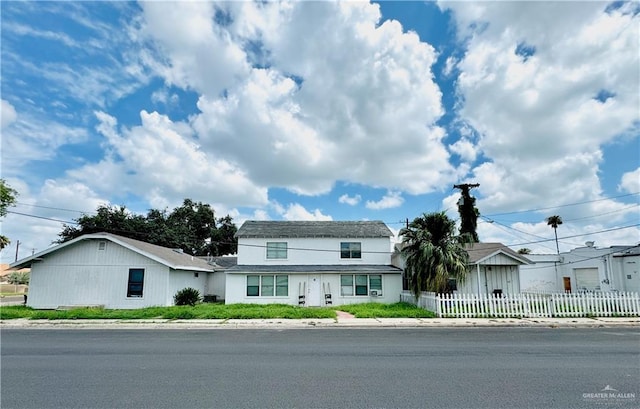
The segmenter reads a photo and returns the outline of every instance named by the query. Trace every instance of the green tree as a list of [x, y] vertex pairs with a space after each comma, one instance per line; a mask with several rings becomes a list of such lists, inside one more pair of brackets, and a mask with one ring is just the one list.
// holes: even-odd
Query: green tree
[[217, 228], [212, 236], [212, 240], [210, 244], [210, 249], [209, 254], [214, 255], [224, 255], [237, 253], [237, 240], [235, 236], [237, 229], [236, 225], [233, 223], [233, 219], [228, 215], [227, 216], [219, 219]]
[[[7, 208], [15, 205], [17, 200], [18, 192], [14, 189], [9, 186], [4, 179], [0, 179], [0, 217], [6, 216], [7, 212]], [[4, 249], [4, 248], [10, 244], [10, 239], [4, 235], [0, 235], [0, 250]]]
[[522, 248], [518, 249], [517, 253], [520, 254], [526, 255], [531, 253], [531, 249], [527, 248]]
[[58, 243], [66, 242], [82, 235], [101, 232], [106, 232], [136, 239], [146, 240], [145, 216], [135, 215], [130, 212], [123, 206], [116, 206], [100, 205], [97, 209], [95, 215], [83, 215], [79, 218], [75, 219], [77, 226], [63, 225], [63, 230], [59, 235]]
[[231, 217], [227, 216], [217, 220], [214, 212], [210, 205], [185, 199], [182, 206], [176, 208], [170, 213], [166, 210], [151, 209], [146, 216], [132, 214], [123, 206], [99, 206], [95, 215], [84, 215], [76, 220], [77, 226], [64, 225], [58, 243], [66, 242], [82, 235], [91, 233], [106, 232], [140, 240], [165, 247], [182, 249], [185, 253], [197, 256], [216, 256], [237, 252], [237, 240], [234, 236], [237, 229]]
[[559, 254], [559, 247], [558, 243], [557, 230], [558, 226], [563, 224], [562, 218], [558, 215], [554, 215], [545, 219], [547, 223], [547, 225], [551, 226], [554, 230], [555, 240], [557, 250], [557, 254]]
[[402, 253], [405, 259], [405, 273], [408, 274], [410, 290], [417, 297], [423, 291], [446, 292], [449, 280], [454, 278], [458, 281], [464, 281], [468, 271], [468, 254], [464, 248], [464, 243], [469, 241], [468, 236], [456, 236], [455, 231], [455, 222], [447, 217], [444, 212], [425, 214], [413, 220], [407, 227], [402, 229], [399, 234], [403, 236], [403, 244]]

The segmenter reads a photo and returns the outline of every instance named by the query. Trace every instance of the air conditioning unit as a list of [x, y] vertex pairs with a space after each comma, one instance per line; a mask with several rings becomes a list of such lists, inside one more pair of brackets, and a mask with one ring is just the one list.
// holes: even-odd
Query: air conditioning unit
[[375, 297], [381, 296], [382, 294], [380, 290], [371, 290], [370, 292], [370, 296]]

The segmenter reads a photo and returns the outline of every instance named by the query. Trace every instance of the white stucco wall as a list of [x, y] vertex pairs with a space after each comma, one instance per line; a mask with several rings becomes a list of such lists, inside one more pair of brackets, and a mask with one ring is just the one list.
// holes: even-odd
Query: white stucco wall
[[[350, 274], [346, 273], [327, 273], [317, 274], [297, 273], [287, 274], [289, 287], [288, 296], [284, 297], [258, 297], [246, 295], [246, 277], [250, 274], [235, 273], [226, 275], [226, 291], [225, 304], [237, 303], [270, 304], [278, 303], [294, 305], [299, 305], [299, 295], [305, 294], [305, 306], [325, 306], [323, 288], [331, 292], [332, 305], [338, 305], [373, 302], [388, 303], [394, 303], [399, 301], [399, 297], [402, 290], [402, 281], [401, 274], [382, 274], [382, 296], [340, 296], [340, 274]], [[312, 280], [318, 280], [318, 285], [314, 287]], [[319, 291], [315, 294], [309, 293], [315, 288]], [[313, 305], [313, 299], [319, 300], [317, 304]], [[269, 275], [278, 273], [262, 273]], [[371, 275], [379, 274], [372, 271]], [[251, 275], [256, 275], [261, 273], [251, 273]], [[366, 274], [360, 272], [356, 274]]]
[[216, 271], [216, 272], [208, 274], [207, 283], [206, 295], [216, 295], [218, 300], [225, 300], [225, 284], [226, 276], [224, 271]]
[[[238, 265], [266, 265], [270, 264], [277, 265], [281, 264], [292, 265], [321, 265], [344, 264], [377, 264], [390, 265], [391, 249], [391, 243], [390, 238], [346, 238], [342, 239], [332, 238], [278, 238], [268, 239], [240, 238], [238, 249]], [[288, 248], [287, 259], [266, 259], [266, 242], [287, 242]], [[361, 259], [342, 259], [340, 252], [340, 242], [360, 242], [362, 254]]]

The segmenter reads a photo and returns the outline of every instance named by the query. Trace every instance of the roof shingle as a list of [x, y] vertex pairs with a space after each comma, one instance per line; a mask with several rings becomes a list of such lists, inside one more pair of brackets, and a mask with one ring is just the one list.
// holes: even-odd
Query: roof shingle
[[235, 236], [239, 238], [353, 238], [375, 238], [390, 237], [394, 235], [387, 226], [381, 221], [259, 221], [247, 220], [239, 229]]

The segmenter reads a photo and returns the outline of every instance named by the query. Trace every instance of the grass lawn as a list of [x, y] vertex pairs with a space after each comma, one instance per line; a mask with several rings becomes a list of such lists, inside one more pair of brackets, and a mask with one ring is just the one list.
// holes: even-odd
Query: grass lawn
[[372, 303], [367, 304], [312, 308], [278, 304], [261, 305], [253, 304], [232, 304], [228, 305], [213, 303], [203, 303], [195, 306], [150, 307], [141, 309], [123, 310], [96, 308], [81, 308], [66, 310], [37, 310], [24, 306], [5, 306], [0, 308], [0, 319], [15, 319], [19, 318], [56, 320], [57, 319], [202, 319], [292, 319], [336, 318], [335, 310], [340, 310], [348, 312], [359, 318], [372, 317], [382, 318], [387, 317], [433, 317], [432, 313], [407, 303], [385, 304]]

